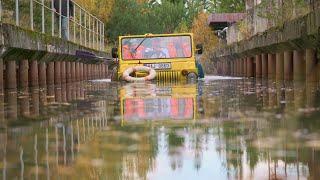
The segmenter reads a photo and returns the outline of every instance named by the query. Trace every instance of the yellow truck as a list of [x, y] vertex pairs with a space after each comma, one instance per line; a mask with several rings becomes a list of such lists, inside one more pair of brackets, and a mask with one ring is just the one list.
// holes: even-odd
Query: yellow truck
[[156, 80], [159, 81], [177, 81], [191, 79], [203, 78], [203, 71], [201, 65], [196, 60], [196, 54], [202, 54], [202, 45], [194, 46], [193, 33], [180, 33], [178, 34], [151, 34], [131, 36], [120, 36], [119, 39], [118, 48], [113, 48], [111, 53], [113, 58], [116, 58], [118, 64], [116, 68], [113, 72], [112, 79], [115, 80], [123, 80], [131, 82], [138, 81]]

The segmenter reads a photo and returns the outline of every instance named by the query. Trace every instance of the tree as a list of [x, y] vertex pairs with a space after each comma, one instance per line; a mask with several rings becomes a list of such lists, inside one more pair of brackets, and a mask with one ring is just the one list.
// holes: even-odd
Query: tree
[[211, 11], [217, 13], [235, 13], [244, 12], [245, 10], [245, 0], [211, 0], [212, 4]]
[[218, 40], [216, 36], [212, 31], [212, 30], [208, 25], [207, 23], [208, 13], [201, 13], [194, 19], [192, 27], [192, 30], [191, 30], [194, 35], [194, 40], [196, 44], [203, 44], [204, 48], [204, 52], [205, 52], [204, 56], [207, 60], [209, 58], [208, 55], [209, 57], [208, 53], [212, 50], [212, 48], [216, 47]]
[[137, 34], [156, 33], [154, 34], [165, 33], [173, 33], [179, 25], [185, 18], [186, 12], [185, 7], [182, 1], [173, 3], [169, 0], [164, 0], [160, 3], [156, 2], [150, 2], [126, 0], [117, 0], [114, 5], [113, 12], [110, 21], [107, 26], [107, 33], [111, 41], [115, 42], [119, 35]]
[[98, 18], [104, 22], [108, 22], [110, 19], [112, 12], [112, 8], [114, 7], [115, 3], [116, 0], [76, 0], [77, 4], [78, 3], [87, 10], [91, 13], [98, 17]]

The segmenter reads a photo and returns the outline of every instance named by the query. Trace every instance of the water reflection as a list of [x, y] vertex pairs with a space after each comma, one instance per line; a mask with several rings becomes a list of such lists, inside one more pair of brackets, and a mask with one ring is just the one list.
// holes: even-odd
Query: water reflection
[[230, 80], [226, 79], [188, 84], [124, 84], [95, 82], [68, 84], [6, 92], [0, 95], [0, 170], [1, 179], [84, 179], [213, 179], [273, 179], [318, 179], [320, 175], [320, 125], [318, 121], [320, 114], [320, 91], [318, 83], [277, 83], [259, 80]]
[[[0, 174], [0, 178], [5, 179], [55, 179], [59, 177], [72, 177], [70, 170], [80, 150], [81, 145], [93, 139], [96, 132], [107, 126], [107, 117], [105, 113], [106, 108], [106, 100], [94, 99], [98, 97], [88, 97], [85, 92], [90, 87], [95, 85], [88, 83], [77, 83], [75, 84], [66, 84], [59, 86], [52, 86], [29, 89], [12, 90], [0, 95], [0, 138], [1, 142], [0, 151], [0, 166], [1, 170]], [[67, 94], [70, 95], [74, 92], [79, 92], [74, 94], [73, 98], [67, 99]], [[108, 85], [103, 83], [102, 88], [107, 89]]]
[[157, 121], [162, 120], [162, 121], [167, 120], [173, 121], [178, 120], [195, 120], [196, 103], [197, 89], [196, 84], [180, 85], [171, 85], [161, 86], [153, 84], [129, 84], [124, 86], [120, 90], [120, 98], [122, 118], [123, 124], [125, 120], [130, 122], [134, 121], [139, 122], [147, 120]]

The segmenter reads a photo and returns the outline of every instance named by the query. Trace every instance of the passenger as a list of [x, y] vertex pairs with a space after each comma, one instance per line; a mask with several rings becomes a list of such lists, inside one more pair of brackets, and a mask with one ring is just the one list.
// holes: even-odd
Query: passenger
[[168, 46], [169, 53], [169, 57], [172, 58], [176, 58], [177, 56], [177, 51], [175, 46], [173, 42], [169, 42], [167, 46]]
[[158, 38], [154, 38], [152, 41], [152, 49], [150, 53], [149, 51], [150, 57], [151, 58], [155, 58], [153, 59], [161, 58], [165, 58], [169, 57], [169, 53], [167, 49], [162, 47], [161, 46], [160, 40]]
[[191, 47], [190, 43], [185, 42], [183, 43], [182, 44], [182, 50], [183, 48], [184, 57], [191, 57]]

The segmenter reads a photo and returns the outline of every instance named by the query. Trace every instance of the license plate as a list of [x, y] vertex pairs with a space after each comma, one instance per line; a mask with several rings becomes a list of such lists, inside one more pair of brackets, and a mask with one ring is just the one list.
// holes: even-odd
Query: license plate
[[171, 69], [171, 63], [157, 63], [153, 64], [144, 64], [144, 66], [146, 66], [156, 70], [163, 69]]

